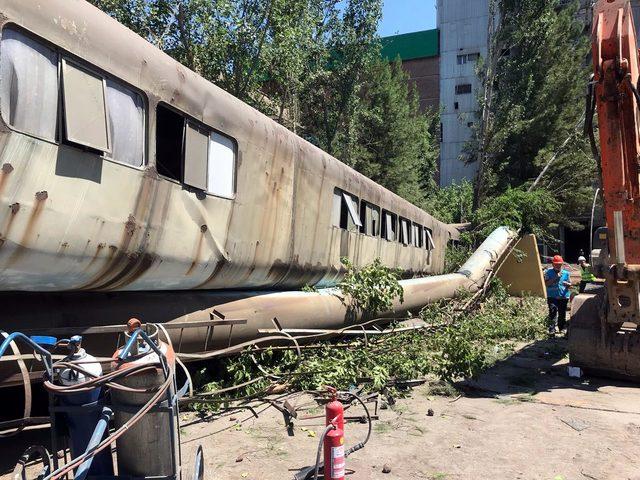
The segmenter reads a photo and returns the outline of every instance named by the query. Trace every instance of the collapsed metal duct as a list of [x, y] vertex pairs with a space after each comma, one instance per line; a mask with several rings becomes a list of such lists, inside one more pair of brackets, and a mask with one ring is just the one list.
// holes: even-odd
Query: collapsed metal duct
[[[287, 334], [275, 331], [293, 329], [318, 330], [335, 330], [372, 320], [350, 307], [350, 299], [342, 297], [338, 289], [332, 288], [317, 292], [215, 291], [141, 292], [8, 293], [0, 295], [0, 300], [6, 307], [4, 313], [6, 331], [20, 330], [29, 334], [45, 334], [60, 337], [77, 334], [83, 335], [86, 348], [97, 356], [110, 356], [129, 317], [138, 317], [143, 323], [162, 323], [171, 336], [176, 352], [187, 362], [239, 351], [247, 343], [261, 342], [281, 345], [291, 341]], [[482, 287], [493, 267], [511, 251], [517, 240], [517, 234], [504, 226], [495, 230], [456, 273], [399, 281], [404, 290], [404, 303], [395, 300], [392, 311], [379, 313], [380, 318], [402, 317], [408, 311], [417, 312], [429, 303], [454, 296], [461, 290], [476, 291]], [[0, 386], [22, 383], [22, 376], [13, 362], [0, 362]]]
[[[315, 292], [282, 292], [260, 295], [215, 306], [216, 315], [221, 319], [251, 319], [245, 323], [213, 328], [208, 332], [209, 346], [229, 347], [251, 341], [281, 329], [338, 329], [369, 319], [362, 312], [353, 310], [349, 299], [342, 296], [338, 289], [333, 288]], [[409, 311], [416, 312], [428, 304], [442, 299], [454, 297], [461, 290], [475, 292], [481, 288], [496, 263], [510, 252], [518, 235], [507, 227], [500, 227], [490, 235], [456, 273], [433, 276], [400, 281], [404, 294], [404, 301], [395, 300], [391, 311], [379, 313], [380, 318], [401, 317]], [[193, 345], [207, 333], [184, 329], [172, 335], [175, 342]], [[210, 316], [211, 310], [207, 309], [171, 323], [172, 331], [182, 322]], [[216, 351], [209, 354], [188, 353], [182, 348], [180, 357], [186, 360], [200, 359], [220, 354]], [[281, 341], [287, 339], [280, 336]]]

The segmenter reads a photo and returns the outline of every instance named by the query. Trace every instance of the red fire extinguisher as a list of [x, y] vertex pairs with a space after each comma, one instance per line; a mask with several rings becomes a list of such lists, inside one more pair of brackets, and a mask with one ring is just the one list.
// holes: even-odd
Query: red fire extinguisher
[[337, 392], [335, 388], [329, 387], [329, 391], [332, 395], [332, 400], [326, 406], [326, 427], [333, 426], [327, 433], [324, 440], [324, 476], [325, 480], [345, 480], [345, 460], [344, 437], [344, 409], [342, 404], [337, 398]]

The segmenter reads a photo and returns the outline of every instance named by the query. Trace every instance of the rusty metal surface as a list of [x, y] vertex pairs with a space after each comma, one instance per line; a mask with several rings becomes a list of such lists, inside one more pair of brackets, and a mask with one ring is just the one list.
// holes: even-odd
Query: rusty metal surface
[[[6, 306], [4, 317], [11, 320], [9, 330], [19, 329], [44, 333], [60, 328], [86, 327], [120, 324], [124, 326], [131, 315], [141, 319], [146, 323], [169, 323], [174, 349], [187, 360], [194, 360], [199, 357], [188, 355], [227, 347], [264, 336], [259, 330], [272, 329], [338, 329], [370, 318], [351, 308], [352, 302], [335, 289], [324, 289], [317, 293], [293, 291], [289, 292], [205, 291], [82, 293], [5, 293], [0, 295], [0, 302]], [[400, 281], [404, 291], [404, 302], [395, 301], [391, 311], [380, 313], [380, 317], [390, 318], [405, 315], [407, 311], [417, 312], [426, 304], [453, 296], [462, 289], [475, 291], [482, 286], [489, 272], [512, 248], [516, 234], [505, 228], [499, 228], [491, 235], [457, 273]], [[98, 356], [110, 355], [117, 346], [118, 336], [110, 332], [87, 335], [83, 342], [87, 350]], [[239, 319], [243, 321], [210, 324], [211, 318], [222, 319]], [[0, 379], [11, 374], [6, 365], [4, 370], [0, 369]], [[290, 343], [283, 335], [283, 343]]]
[[[449, 238], [457, 238], [458, 230], [441, 222], [358, 173], [178, 63], [83, 0], [0, 0], [0, 15], [4, 24], [16, 24], [93, 66], [145, 92], [148, 112], [147, 161], [143, 169], [131, 167], [79, 149], [34, 138], [11, 130], [4, 122], [0, 124], [0, 291], [89, 291], [293, 288], [307, 285], [331, 286], [342, 276], [340, 256], [347, 256], [358, 266], [380, 257], [385, 264], [402, 269], [407, 277], [442, 272], [445, 246]], [[157, 102], [163, 102], [238, 140], [237, 191], [234, 200], [208, 195], [199, 196], [177, 183], [158, 175], [155, 166], [155, 114]], [[436, 248], [432, 252], [331, 227], [330, 211], [334, 186], [431, 229]]]

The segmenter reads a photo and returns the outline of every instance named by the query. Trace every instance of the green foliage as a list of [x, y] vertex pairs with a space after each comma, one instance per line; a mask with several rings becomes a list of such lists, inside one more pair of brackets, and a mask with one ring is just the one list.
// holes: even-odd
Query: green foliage
[[383, 265], [379, 258], [375, 259], [372, 263], [360, 269], [356, 269], [352, 263], [346, 258], [342, 258], [341, 262], [347, 269], [345, 276], [338, 286], [343, 294], [349, 296], [352, 303], [352, 307], [371, 316], [381, 312], [392, 310], [393, 300], [397, 298], [403, 303], [403, 290], [399, 282], [399, 273]]
[[[583, 213], [588, 207], [595, 178], [595, 163], [590, 153], [587, 141], [581, 134], [585, 87], [590, 77], [586, 62], [589, 41], [577, 11], [578, 1], [568, 3], [557, 0], [492, 0], [492, 5], [497, 6], [501, 19], [487, 59], [480, 66], [482, 122], [477, 122], [474, 139], [468, 146], [468, 160], [481, 162], [479, 178], [476, 183], [475, 206], [482, 207], [486, 201], [515, 189], [528, 187], [541, 173], [546, 165], [550, 165], [538, 184], [551, 204], [564, 206], [546, 219], [536, 215], [537, 227], [529, 229], [548, 229], [550, 222], [571, 225], [569, 218]], [[530, 211], [510, 215], [514, 224], [532, 218]]]
[[354, 113], [353, 132], [336, 152], [342, 160], [378, 183], [417, 205], [422, 203], [426, 193], [435, 189], [434, 176], [438, 159], [437, 141], [432, 133], [439, 120], [433, 112], [421, 113], [417, 93], [410, 86], [408, 75], [403, 69], [399, 59], [391, 64], [378, 58], [367, 69], [367, 74], [359, 95], [361, 99], [358, 107]]
[[473, 186], [471, 182], [464, 180], [457, 185], [456, 183], [433, 191], [426, 199], [423, 204], [423, 208], [428, 212], [440, 220], [447, 223], [463, 223], [471, 221], [472, 208], [473, 204]]
[[475, 244], [483, 240], [496, 228], [500, 226], [507, 226], [515, 230], [522, 230], [522, 233], [532, 233], [543, 239], [548, 238], [547, 227], [557, 222], [562, 210], [562, 206], [556, 197], [548, 191], [541, 189], [537, 189], [530, 192], [521, 188], [515, 189], [508, 188], [505, 192], [495, 197], [487, 199], [481, 207], [475, 211], [472, 217], [473, 221], [473, 229], [469, 236]]
[[[212, 391], [224, 386], [236, 385], [262, 376], [264, 370], [276, 375], [282, 375], [281, 383], [285, 383], [291, 390], [315, 390], [330, 385], [346, 390], [354, 385], [363, 384], [368, 391], [395, 390], [388, 385], [392, 381], [412, 380], [434, 374], [446, 381], [474, 376], [512, 352], [513, 341], [538, 339], [545, 335], [546, 303], [542, 298], [510, 298], [502, 285], [494, 280], [490, 295], [477, 311], [469, 313], [459, 312], [458, 308], [465, 297], [454, 300], [447, 300], [429, 305], [422, 311], [421, 316], [433, 329], [406, 331], [383, 336], [352, 340], [345, 349], [343, 339], [340, 348], [331, 343], [322, 343], [318, 349], [304, 350], [299, 360], [292, 350], [278, 351], [271, 349], [255, 353], [246, 352], [238, 357], [223, 360], [219, 364], [203, 370], [196, 378], [196, 384], [205, 384], [205, 390]], [[229, 395], [233, 397], [260, 394], [272, 383], [266, 378]], [[215, 405], [200, 405], [199, 409], [215, 409]], [[221, 395], [220, 405], [230, 398]]]

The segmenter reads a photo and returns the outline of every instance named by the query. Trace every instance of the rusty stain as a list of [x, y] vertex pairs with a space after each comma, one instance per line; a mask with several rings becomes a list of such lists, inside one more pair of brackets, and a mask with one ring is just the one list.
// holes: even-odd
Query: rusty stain
[[192, 274], [198, 264], [200, 260], [202, 245], [204, 240], [205, 234], [207, 230], [205, 224], [200, 227], [201, 233], [198, 238], [193, 259], [188, 269], [185, 273], [187, 276]]
[[46, 191], [40, 191], [35, 193], [37, 194], [35, 195], [36, 199], [38, 202], [42, 202], [48, 199], [48, 192]]
[[4, 163], [0, 171], [0, 192], [1, 194], [4, 190], [5, 186], [9, 176], [13, 171], [14, 170], [13, 166], [9, 163]]
[[10, 205], [8, 205], [12, 215], [13, 215], [17, 214], [20, 209], [20, 203], [17, 203], [17, 202]]
[[9, 174], [13, 172], [14, 168], [10, 163], [4, 163], [2, 166], [1, 170], [3, 174]]

